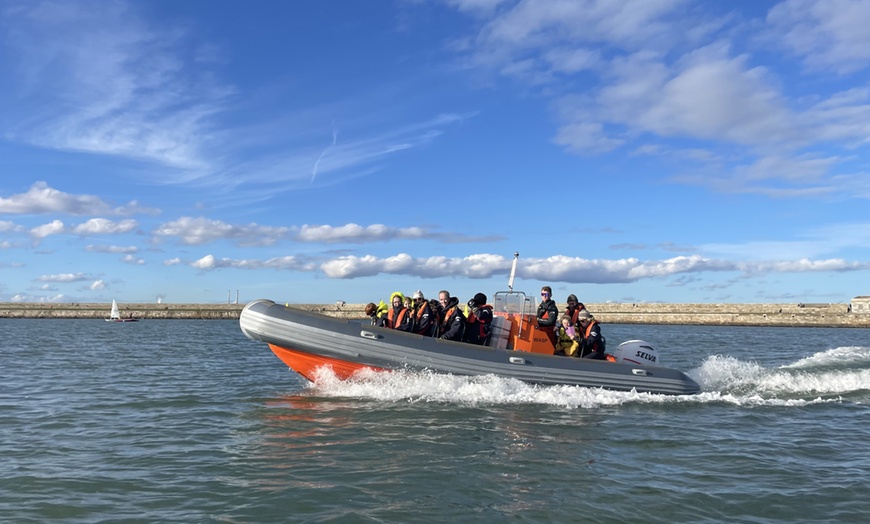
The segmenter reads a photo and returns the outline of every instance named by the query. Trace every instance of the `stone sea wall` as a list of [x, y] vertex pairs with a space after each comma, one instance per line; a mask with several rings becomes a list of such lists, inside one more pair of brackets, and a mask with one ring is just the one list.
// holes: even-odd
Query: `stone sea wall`
[[[852, 312], [849, 304], [663, 304], [587, 303], [587, 308], [601, 323], [644, 324], [708, 325], [790, 326], [870, 327], [870, 314]], [[237, 319], [245, 304], [119, 304], [121, 316], [144, 319]], [[0, 303], [0, 318], [56, 318], [101, 319], [107, 318], [111, 305], [102, 303], [76, 304]], [[347, 304], [342, 306], [317, 304], [290, 304], [290, 307], [312, 311], [343, 318], [364, 318], [363, 304]], [[559, 304], [560, 311], [564, 310], [566, 304]]]

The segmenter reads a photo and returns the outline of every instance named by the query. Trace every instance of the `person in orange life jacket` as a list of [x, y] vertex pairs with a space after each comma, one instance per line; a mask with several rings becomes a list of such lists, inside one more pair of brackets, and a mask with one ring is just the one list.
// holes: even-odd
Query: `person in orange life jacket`
[[560, 326], [557, 333], [558, 339], [558, 345], [555, 354], [569, 356], [573, 357], [578, 356], [578, 352], [580, 345], [580, 335], [577, 328], [572, 322], [570, 317], [567, 313], [560, 316]]
[[569, 315], [571, 319], [571, 324], [576, 326], [578, 320], [577, 316], [580, 311], [585, 309], [585, 305], [577, 300], [576, 295], [571, 294], [566, 298], [567, 306], [565, 314]]
[[466, 324], [466, 320], [462, 311], [458, 306], [458, 298], [450, 296], [449, 292], [443, 290], [439, 292], [439, 300], [441, 307], [441, 320], [438, 332], [439, 338], [448, 340], [461, 341], [464, 335]]
[[404, 305], [404, 295], [400, 292], [394, 292], [391, 296], [391, 307], [387, 314], [384, 327], [410, 332], [413, 328], [412, 314]]
[[485, 345], [488, 343], [491, 334], [493, 317], [492, 309], [491, 305], [486, 304], [487, 298], [485, 294], [478, 293], [467, 303], [469, 314], [468, 314], [464, 340], [470, 344]]
[[605, 360], [605, 340], [601, 333], [600, 325], [588, 311], [584, 309], [578, 313], [578, 325], [580, 329], [581, 340], [580, 341], [580, 349], [578, 356], [591, 359]]
[[412, 297], [413, 301], [412, 316], [414, 323], [414, 332], [425, 336], [433, 336], [435, 327], [437, 326], [436, 317], [421, 290], [416, 290]]
[[537, 312], [537, 322], [540, 330], [546, 333], [555, 349], [557, 343], [557, 338], [554, 329], [557, 323], [559, 314], [558, 309], [554, 300], [552, 300], [552, 289], [548, 286], [543, 286], [541, 292], [542, 301], [539, 305]]

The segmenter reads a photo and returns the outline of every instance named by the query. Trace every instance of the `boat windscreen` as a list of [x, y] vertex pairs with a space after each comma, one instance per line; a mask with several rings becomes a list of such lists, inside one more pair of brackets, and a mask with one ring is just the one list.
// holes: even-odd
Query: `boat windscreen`
[[530, 297], [522, 292], [498, 292], [494, 295], [493, 304], [493, 311], [496, 313], [503, 313], [519, 315], [528, 314], [533, 314], [534, 305]]

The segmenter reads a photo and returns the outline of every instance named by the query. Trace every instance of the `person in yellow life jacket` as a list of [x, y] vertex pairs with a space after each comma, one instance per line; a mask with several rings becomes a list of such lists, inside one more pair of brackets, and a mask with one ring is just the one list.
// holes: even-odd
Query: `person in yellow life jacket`
[[580, 347], [580, 335], [577, 328], [572, 322], [571, 317], [567, 313], [560, 316], [560, 326], [558, 330], [558, 345], [555, 354], [573, 357], [578, 356], [578, 352]]
[[541, 302], [538, 307], [537, 314], [537, 322], [539, 329], [547, 335], [554, 347], [557, 345], [557, 338], [555, 332], [555, 327], [557, 323], [559, 313], [555, 302], [552, 298], [552, 290], [550, 286], [543, 286], [541, 292]]
[[385, 318], [390, 307], [382, 300], [377, 305], [371, 302], [366, 305], [364, 309], [365, 314], [371, 319], [371, 324], [374, 326], [378, 326], [383, 327]]
[[472, 344], [483, 345], [487, 345], [491, 335], [493, 316], [493, 306], [486, 304], [487, 298], [485, 294], [481, 293], [477, 293], [467, 304], [468, 308], [468, 313], [464, 341]]
[[391, 307], [388, 312], [385, 321], [384, 327], [410, 332], [413, 328], [412, 314], [404, 305], [404, 295], [400, 292], [395, 292], [390, 296]]
[[584, 309], [578, 313], [578, 325], [581, 331], [580, 350], [579, 357], [592, 359], [605, 360], [606, 341], [602, 335], [600, 325], [588, 311]]

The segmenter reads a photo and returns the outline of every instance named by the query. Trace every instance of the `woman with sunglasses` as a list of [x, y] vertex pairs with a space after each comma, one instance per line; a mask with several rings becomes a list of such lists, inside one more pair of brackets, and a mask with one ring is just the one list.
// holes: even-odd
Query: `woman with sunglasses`
[[557, 342], [557, 338], [554, 329], [559, 317], [558, 309], [555, 302], [552, 298], [552, 291], [550, 286], [543, 286], [541, 292], [541, 302], [538, 307], [537, 314], [537, 321], [540, 330], [546, 333], [554, 347], [554, 352]]

